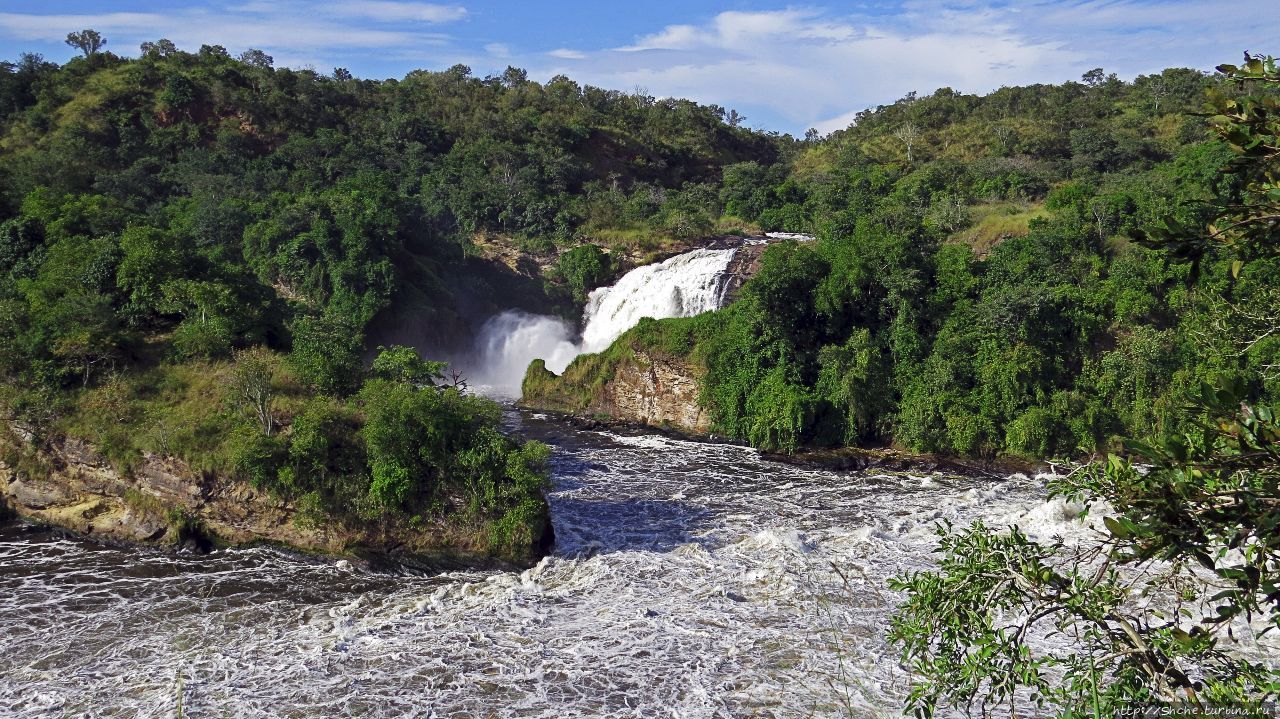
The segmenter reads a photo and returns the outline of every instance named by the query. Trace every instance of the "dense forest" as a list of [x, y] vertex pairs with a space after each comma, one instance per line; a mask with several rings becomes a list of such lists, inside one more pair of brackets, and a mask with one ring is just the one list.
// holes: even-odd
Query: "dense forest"
[[[1073, 458], [1122, 449], [1127, 453], [1061, 478], [1050, 490], [1073, 499], [1105, 499], [1111, 508], [1104, 548], [1063, 564], [1062, 547], [1041, 545], [1017, 531], [941, 527], [940, 569], [893, 580], [905, 603], [890, 632], [921, 681], [909, 708], [926, 717], [940, 704], [997, 706], [1021, 690], [1071, 716], [1106, 715], [1128, 701], [1274, 699], [1274, 671], [1219, 649], [1216, 636], [1237, 622], [1280, 624], [1277, 401], [1280, 397], [1279, 73], [1273, 60], [1254, 58], [1212, 74], [1178, 68], [1126, 82], [1097, 69], [1070, 83], [1001, 89], [981, 97], [943, 89], [863, 112], [846, 131], [798, 139], [746, 129], [724, 108], [582, 86], [563, 76], [538, 84], [517, 69], [481, 79], [462, 66], [382, 81], [277, 68], [261, 50], [233, 57], [216, 45], [185, 53], [166, 40], [144, 44], [135, 59], [104, 52], [96, 32], [69, 36], [84, 55], [59, 66], [32, 54], [0, 66], [0, 407], [4, 464], [35, 473], [34, 450], [60, 436], [83, 437], [125, 473], [145, 454], [176, 457], [203, 472], [242, 479], [303, 509], [312, 520], [421, 526], [447, 515], [474, 526], [496, 551], [527, 544], [544, 518], [548, 447], [503, 434], [500, 405], [474, 395], [429, 347], [381, 346], [381, 336], [407, 312], [429, 326], [455, 324], [477, 297], [571, 313], [633, 255], [685, 247], [711, 235], [777, 230], [815, 234], [817, 240], [770, 245], [735, 304], [694, 318], [643, 321], [602, 354], [580, 357], [560, 379], [531, 372], [527, 390], [563, 392], [570, 379], [597, 387], [624, 355], [644, 348], [699, 367], [701, 400], [721, 433], [765, 449], [892, 444], [912, 451], [982, 457]], [[1123, 605], [1129, 590], [1120, 565], [1172, 565], [1151, 591], [1181, 597], [1190, 566], [1225, 585], [1192, 630], [1150, 608]], [[1077, 634], [1069, 657], [1034, 657], [1022, 640], [1040, 619]], [[532, 276], [506, 273], [481, 259], [496, 246], [537, 260]], [[999, 624], [1005, 612], [1032, 617], [1019, 628]]]
[[[381, 82], [278, 68], [259, 50], [234, 58], [215, 45], [188, 54], [161, 40], [132, 60], [90, 48], [61, 67], [30, 54], [0, 71], [4, 163], [0, 167], [0, 302], [9, 411], [39, 427], [86, 434], [122, 463], [137, 451], [164, 451], [336, 507], [349, 507], [381, 462], [362, 441], [351, 458], [334, 442], [307, 449], [271, 424], [203, 412], [202, 391], [237, 395], [235, 381], [213, 382], [206, 366], [226, 364], [248, 348], [267, 347], [281, 428], [301, 416], [335, 437], [362, 425], [384, 393], [361, 393], [376, 327], [409, 310], [425, 325], [454, 322], [471, 297], [502, 295], [506, 281], [475, 270], [481, 244], [500, 243], [546, 259], [546, 271], [520, 300], [568, 311], [619, 268], [609, 255], [722, 232], [781, 230], [815, 233], [818, 243], [773, 247], [739, 301], [720, 314], [640, 326], [613, 351], [637, 342], [695, 358], [706, 370], [702, 395], [721, 432], [767, 448], [892, 442], [913, 450], [991, 457], [1006, 453], [1035, 457], [1087, 453], [1176, 427], [1186, 388], [1223, 373], [1246, 383], [1254, 396], [1275, 397], [1280, 339], [1263, 331], [1276, 297], [1273, 261], [1252, 262], [1233, 275], [1231, 259], [1210, 253], [1194, 270], [1136, 241], [1156, 225], [1199, 222], [1234, 187], [1219, 171], [1231, 153], [1198, 113], [1207, 91], [1232, 92], [1214, 75], [1176, 69], [1126, 82], [1096, 70], [1063, 85], [1005, 88], [981, 97], [944, 90], [866, 111], [847, 130], [802, 141], [743, 129], [723, 108], [580, 86], [566, 77], [536, 84], [517, 69], [479, 79], [463, 66]], [[324, 488], [362, 465], [355, 489]], [[461, 409], [463, 426], [486, 422]]]
[[[859, 114], [856, 124], [824, 140], [798, 143], [776, 165], [749, 162], [726, 166], [720, 193], [724, 213], [764, 228], [815, 233], [819, 241], [772, 247], [739, 301], [722, 313], [644, 324], [602, 357], [584, 357], [569, 374], [597, 381], [620, 356], [638, 347], [690, 358], [703, 370], [702, 397], [720, 432], [763, 448], [791, 451], [802, 445], [897, 445], [916, 451], [992, 458], [1007, 454], [1033, 458], [1081, 456], [1119, 447], [1120, 438], [1158, 436], [1180, 429], [1188, 390], [1213, 377], [1242, 382], [1253, 397], [1275, 398], [1280, 390], [1280, 340], [1273, 330], [1280, 266], [1271, 258], [1236, 266], [1233, 254], [1213, 249], [1189, 263], [1151, 246], [1149, 235], [1169, 226], [1201, 226], [1241, 183], [1223, 170], [1233, 155], [1228, 143], [1212, 134], [1202, 108], [1208, 92], [1234, 94], [1240, 90], [1207, 73], [1176, 69], [1126, 82], [1097, 70], [1064, 85], [1005, 88], [981, 97], [942, 90]], [[530, 390], [547, 391], [534, 375]]]
[[498, 405], [464, 393], [463, 380], [403, 347], [376, 348], [370, 329], [408, 313], [427, 326], [448, 326], [476, 295], [569, 308], [586, 283], [603, 281], [592, 251], [568, 253], [560, 271], [513, 294], [514, 277], [495, 276], [474, 262], [485, 237], [548, 256], [588, 233], [613, 246], [637, 247], [708, 231], [723, 166], [748, 159], [770, 165], [778, 154], [776, 139], [727, 125], [722, 109], [580, 86], [564, 77], [539, 85], [514, 68], [499, 77], [474, 78], [464, 66], [380, 82], [272, 67], [272, 58], [256, 50], [235, 58], [216, 45], [182, 53], [169, 41], [146, 43], [137, 59], [107, 53], [81, 33], [83, 55], [60, 66], [31, 54], [0, 66], [0, 363], [5, 413], [43, 438], [66, 434], [85, 437], [125, 470], [144, 452], [176, 456], [201, 469], [240, 477], [324, 515], [357, 521], [405, 519], [455, 509], [492, 524], [496, 544], [540, 515], [544, 449], [499, 434]]

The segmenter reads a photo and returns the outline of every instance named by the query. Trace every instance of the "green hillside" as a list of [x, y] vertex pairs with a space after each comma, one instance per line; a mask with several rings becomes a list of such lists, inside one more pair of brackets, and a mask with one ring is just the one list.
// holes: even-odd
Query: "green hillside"
[[379, 82], [276, 68], [260, 51], [233, 58], [217, 46], [184, 53], [162, 40], [132, 59], [94, 51], [59, 66], [32, 55], [0, 66], [0, 370], [6, 416], [34, 430], [37, 442], [66, 434], [87, 438], [125, 472], [146, 452], [173, 455], [204, 471], [243, 479], [344, 522], [403, 521], [444, 512], [493, 526], [495, 547], [545, 515], [538, 487], [545, 450], [500, 436], [498, 406], [460, 393], [451, 374], [408, 350], [393, 349], [366, 365], [407, 316], [434, 345], [462, 339], [474, 319], [507, 307], [570, 312], [584, 280], [579, 271], [518, 273], [485, 254], [489, 249], [528, 253], [549, 268], [557, 252], [602, 234], [660, 244], [710, 228], [723, 165], [746, 160], [774, 162], [778, 140], [727, 125], [720, 109], [581, 86], [564, 77], [539, 85], [514, 68], [500, 77], [476, 78], [463, 66]]
[[[1231, 274], [1235, 254], [1210, 248], [1193, 278], [1191, 266], [1136, 241], [1166, 226], [1203, 227], [1218, 207], [1240, 201], [1241, 180], [1223, 170], [1234, 154], [1200, 112], [1210, 93], [1240, 93], [1240, 87], [1194, 70], [1169, 70], [1128, 83], [1095, 71], [1076, 84], [1006, 88], [981, 97], [944, 90], [861, 113], [853, 126], [826, 139], [801, 142], [777, 164], [743, 163], [726, 167], [721, 192], [725, 212], [768, 229], [816, 233], [818, 242], [771, 247], [738, 303], [716, 314], [636, 329], [620, 345], [689, 357], [704, 369], [701, 396], [719, 432], [767, 449], [791, 451], [803, 445], [896, 445], [910, 450], [991, 458], [1006, 454], [1032, 458], [1078, 456], [1120, 447], [1120, 438], [1160, 436], [1183, 428], [1187, 391], [1210, 379], [1244, 383], [1253, 397], [1277, 397], [1280, 342], [1272, 331], [1280, 264], [1262, 258]], [[537, 392], [584, 397], [605, 381], [574, 366], [557, 389], [538, 376]]]

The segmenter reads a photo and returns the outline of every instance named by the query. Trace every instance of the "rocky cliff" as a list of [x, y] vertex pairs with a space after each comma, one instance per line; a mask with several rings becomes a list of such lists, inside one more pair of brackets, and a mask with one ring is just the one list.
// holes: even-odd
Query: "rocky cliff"
[[551, 373], [539, 359], [530, 366], [523, 387], [522, 406], [577, 416], [612, 420], [696, 434], [710, 433], [711, 418], [698, 401], [700, 369], [686, 359], [643, 350], [632, 350], [617, 356], [587, 355], [574, 362], [561, 377]]
[[115, 468], [89, 445], [74, 438], [58, 439], [37, 448], [32, 436], [21, 427], [0, 425], [0, 502], [21, 517], [103, 540], [205, 549], [215, 545], [269, 544], [312, 553], [357, 557], [377, 562], [390, 562], [428, 569], [466, 566], [529, 565], [550, 549], [552, 538], [549, 518], [545, 520], [541, 537], [533, 537], [529, 545], [497, 555], [488, 550], [483, 526], [445, 520], [412, 528], [393, 523], [354, 527], [312, 516], [292, 504], [274, 498], [245, 483], [199, 472], [172, 458], [146, 455], [126, 473]]

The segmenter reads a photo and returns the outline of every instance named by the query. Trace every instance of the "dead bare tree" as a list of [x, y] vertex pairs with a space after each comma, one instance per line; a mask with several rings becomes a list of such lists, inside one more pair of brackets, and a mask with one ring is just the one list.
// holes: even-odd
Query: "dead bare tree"
[[908, 162], [910, 163], [914, 162], [913, 153], [913, 149], [915, 145], [921, 137], [921, 133], [918, 127], [913, 123], [908, 122], [898, 127], [893, 133], [894, 137], [900, 141], [905, 145]]

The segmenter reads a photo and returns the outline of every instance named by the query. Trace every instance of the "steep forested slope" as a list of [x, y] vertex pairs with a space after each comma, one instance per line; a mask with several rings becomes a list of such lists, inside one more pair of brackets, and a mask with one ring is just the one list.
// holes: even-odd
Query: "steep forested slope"
[[533, 84], [518, 70], [480, 80], [462, 66], [380, 82], [273, 68], [269, 57], [254, 50], [237, 59], [213, 45], [188, 54], [161, 40], [134, 60], [94, 51], [58, 67], [30, 54], [0, 67], [0, 355], [5, 416], [34, 433], [35, 447], [9, 446], [7, 464], [22, 467], [27, 452], [63, 434], [87, 438], [126, 473], [144, 453], [177, 456], [196, 470], [243, 478], [316, 511], [355, 521], [402, 521], [454, 511], [492, 526], [495, 545], [542, 519], [537, 478], [545, 452], [499, 435], [497, 405], [462, 394], [442, 368], [401, 347], [379, 353], [373, 345], [408, 317], [431, 351], [477, 317], [514, 304], [546, 311], [571, 308], [581, 273], [515, 272], [482, 256], [481, 247], [546, 255], [598, 234], [607, 243], [657, 243], [710, 228], [718, 182], [726, 162], [775, 160], [778, 140], [727, 125], [720, 109], [580, 86], [565, 78]]
[[[1236, 92], [1217, 78], [1189, 70], [1171, 70], [1127, 83], [1094, 71], [1082, 83], [1002, 89], [981, 98], [943, 90], [860, 114], [855, 125], [821, 142], [807, 141], [783, 164], [743, 163], [726, 168], [721, 194], [727, 212], [766, 228], [817, 233], [817, 243], [772, 247], [738, 303], [718, 314], [643, 327], [621, 340], [615, 354], [631, 347], [690, 357], [703, 367], [702, 397], [719, 431], [767, 448], [892, 442], [913, 450], [985, 456], [1008, 453], [1034, 457], [1095, 452], [1127, 436], [1157, 436], [1179, 428], [1187, 389], [1223, 374], [1261, 395], [1275, 397], [1280, 346], [1272, 320], [1280, 268], [1273, 259], [1249, 263], [1233, 277], [1233, 257], [1210, 252], [1193, 278], [1191, 267], [1136, 241], [1168, 223], [1195, 227], [1238, 192], [1235, 180], [1219, 171], [1233, 154], [1198, 113], [1207, 92]], [[549, 386], [541, 375], [530, 386], [542, 394], [588, 397], [590, 388]]]

